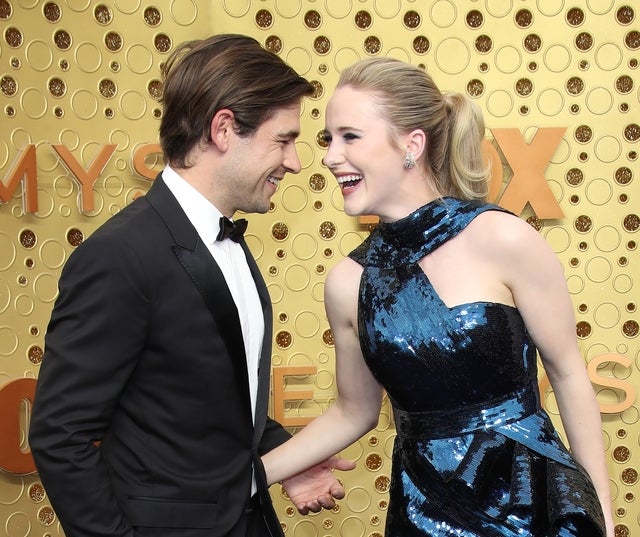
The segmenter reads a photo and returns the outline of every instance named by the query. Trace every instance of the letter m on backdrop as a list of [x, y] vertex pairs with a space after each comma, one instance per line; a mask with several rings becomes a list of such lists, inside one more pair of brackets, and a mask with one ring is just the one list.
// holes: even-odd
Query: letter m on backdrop
[[0, 202], [7, 203], [11, 198], [15, 192], [20, 182], [24, 179], [23, 192], [23, 200], [25, 212], [34, 213], [38, 211], [37, 174], [36, 147], [34, 144], [28, 144], [25, 148], [18, 156], [13, 166], [10, 170], [7, 177], [4, 182], [0, 181]]

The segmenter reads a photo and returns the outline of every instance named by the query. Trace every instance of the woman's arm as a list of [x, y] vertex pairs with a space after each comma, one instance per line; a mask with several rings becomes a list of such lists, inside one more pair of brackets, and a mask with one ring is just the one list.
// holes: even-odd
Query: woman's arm
[[325, 306], [335, 342], [337, 391], [336, 402], [323, 414], [314, 420], [287, 442], [266, 454], [262, 458], [269, 484], [281, 481], [323, 461], [347, 447], [375, 426], [378, 421], [382, 398], [382, 389], [370, 372], [362, 357], [357, 331], [357, 297], [362, 267], [347, 257], [329, 272], [325, 285]]
[[594, 484], [604, 512], [608, 536], [613, 537], [613, 522], [609, 479], [604, 454], [601, 419], [597, 401], [581, 354], [577, 344], [573, 308], [562, 267], [557, 257], [545, 240], [524, 221], [518, 220], [494, 234], [502, 242], [497, 249], [505, 256], [500, 260], [505, 272], [505, 283], [511, 289], [515, 302], [538, 349], [557, 401], [562, 421], [572, 453], [578, 462], [586, 469]]

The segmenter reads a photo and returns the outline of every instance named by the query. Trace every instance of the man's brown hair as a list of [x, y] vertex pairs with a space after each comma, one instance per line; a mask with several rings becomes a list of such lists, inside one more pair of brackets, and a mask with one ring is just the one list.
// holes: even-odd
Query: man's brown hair
[[210, 141], [210, 124], [215, 114], [222, 109], [229, 109], [234, 113], [236, 133], [241, 136], [249, 136], [278, 109], [298, 103], [303, 97], [314, 92], [313, 86], [277, 55], [265, 49], [254, 38], [233, 34], [221, 34], [206, 39], [186, 42], [175, 49], [163, 67], [162, 116], [159, 133], [165, 160], [169, 163], [181, 168], [188, 167], [187, 157], [191, 149], [198, 143]]

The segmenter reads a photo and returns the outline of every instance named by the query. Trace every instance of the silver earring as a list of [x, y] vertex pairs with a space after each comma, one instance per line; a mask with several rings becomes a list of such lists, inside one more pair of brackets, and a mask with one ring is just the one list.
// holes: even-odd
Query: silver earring
[[414, 168], [416, 163], [412, 152], [408, 151], [406, 151], [404, 158], [403, 164], [403, 168], [406, 169], [410, 169]]

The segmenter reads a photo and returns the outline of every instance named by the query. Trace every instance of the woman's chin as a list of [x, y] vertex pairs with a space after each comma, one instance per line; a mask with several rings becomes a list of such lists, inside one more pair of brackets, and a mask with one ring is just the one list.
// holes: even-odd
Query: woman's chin
[[345, 206], [344, 209], [345, 214], [349, 216], [354, 217], [360, 216], [363, 214], [362, 212], [352, 208]]

